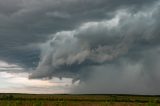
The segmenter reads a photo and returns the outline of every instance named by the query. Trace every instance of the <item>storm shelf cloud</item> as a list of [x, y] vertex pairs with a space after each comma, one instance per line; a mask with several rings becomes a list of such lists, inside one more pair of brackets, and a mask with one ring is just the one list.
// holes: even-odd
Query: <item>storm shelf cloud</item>
[[[160, 90], [160, 87], [158, 83], [160, 80], [160, 66], [159, 68], [160, 60], [160, 20], [160, 0], [136, 0], [132, 1], [124, 0], [119, 1], [115, 0], [57, 0], [10, 0], [0, 0], [0, 71], [11, 73], [20, 73], [22, 72], [29, 73], [29, 79], [43, 79], [47, 78], [49, 80], [56, 77], [59, 78], [68, 78], [72, 79], [73, 85], [69, 90], [70, 93], [116, 93], [123, 94], [121, 93], [130, 94], [159, 94]], [[11, 64], [22, 69], [17, 71], [11, 69], [10, 64]], [[1, 63], [7, 64], [9, 68], [5, 68], [5, 70], [1, 70], [5, 66], [1, 67]], [[79, 83], [75, 87], [74, 83]]]

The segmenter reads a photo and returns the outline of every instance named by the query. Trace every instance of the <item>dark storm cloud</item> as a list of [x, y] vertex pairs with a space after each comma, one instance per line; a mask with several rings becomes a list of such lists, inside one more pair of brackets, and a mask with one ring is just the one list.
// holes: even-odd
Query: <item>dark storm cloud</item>
[[[158, 76], [159, 40], [160, 42], [159, 31], [160, 24], [159, 19], [159, 0], [136, 0], [132, 1], [128, 0], [74, 0], [5, 0], [0, 0], [0, 60], [20, 65], [26, 68], [30, 68], [37, 69], [31, 74], [30, 78], [41, 78], [46, 77], [50, 78], [55, 77], [66, 77], [73, 78], [75, 81], [80, 79], [82, 83], [82, 89], [76, 89], [75, 92], [84, 92], [94, 87], [95, 88], [94, 93], [99, 92], [103, 93], [109, 91], [113, 88], [120, 86], [119, 83], [124, 83], [121, 85], [127, 85], [125, 90], [131, 86], [127, 83], [135, 84], [137, 80], [133, 80], [135, 78], [142, 80], [134, 91], [142, 91], [145, 87], [140, 86], [143, 82], [145, 86], [152, 85], [153, 81], [159, 81]], [[115, 82], [111, 87], [107, 89], [107, 84], [102, 90], [96, 86], [94, 82], [98, 83], [103, 82], [111, 83], [113, 79], [109, 75], [113, 76], [120, 80]], [[154, 87], [149, 89], [157, 89], [160, 87], [153, 84]], [[125, 82], [133, 74], [133, 79]], [[125, 86], [121, 86], [121, 92]], [[144, 74], [144, 78], [140, 76]], [[121, 75], [118, 78], [117, 75]], [[134, 72], [130, 70], [135, 70]]]
[[32, 60], [25, 63], [26, 58], [29, 58], [26, 54], [30, 55], [30, 58], [35, 57], [33, 52], [38, 52], [37, 47], [29, 50], [25, 50], [25, 51], [17, 49], [18, 47], [22, 48], [27, 45], [31, 43], [35, 45], [38, 43], [44, 42], [52, 32], [53, 33], [63, 30], [69, 30], [80, 25], [80, 24], [88, 21], [99, 20], [113, 17], [114, 15], [114, 11], [120, 8], [128, 8], [132, 7], [131, 9], [135, 11], [147, 5], [148, 4], [152, 3], [157, 0], [145, 0], [137, 1], [139, 0], [134, 1], [122, 0], [123, 1], [107, 0], [97, 0], [93, 2], [92, 0], [57, 0], [59, 1], [53, 0], [40, 0], [42, 1], [36, 0], [0, 0], [0, 38], [1, 36], [0, 43], [0, 58], [8, 62], [14, 62], [21, 61], [18, 63], [27, 64], [33, 61], [38, 62], [39, 58], [38, 54], [36, 59], [29, 59]]
[[128, 11], [128, 9], [120, 9], [114, 13], [116, 14], [113, 18], [100, 21], [93, 21], [82, 24], [77, 28], [73, 30], [69, 31], [62, 31], [52, 34], [53, 38], [48, 41], [42, 45], [42, 49], [41, 60], [36, 70], [32, 74], [29, 78], [57, 77], [66, 77], [73, 78], [76, 82], [79, 78], [81, 81], [80, 85], [76, 88], [72, 89], [74, 93], [127, 93], [150, 94], [158, 94], [160, 86], [154, 83], [159, 81], [159, 63], [160, 65], [159, 56], [160, 51], [159, 44], [159, 13], [159, 2], [156, 4], [135, 13]]

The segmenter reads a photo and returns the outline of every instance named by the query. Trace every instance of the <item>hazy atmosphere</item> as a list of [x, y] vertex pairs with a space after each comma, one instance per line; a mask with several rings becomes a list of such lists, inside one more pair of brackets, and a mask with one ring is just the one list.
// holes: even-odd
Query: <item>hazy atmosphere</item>
[[2, 93], [6, 92], [15, 93], [80, 93], [84, 94], [88, 93], [113, 94], [153, 94], [160, 95], [160, 13], [160, 0], [0, 0], [0, 92]]

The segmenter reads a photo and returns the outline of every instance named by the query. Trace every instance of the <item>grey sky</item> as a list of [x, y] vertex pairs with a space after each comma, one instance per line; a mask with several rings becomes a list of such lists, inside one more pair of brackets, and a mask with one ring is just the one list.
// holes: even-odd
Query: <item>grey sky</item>
[[[74, 0], [0, 0], [0, 60], [23, 68], [22, 72], [30, 73], [29, 79], [39, 78], [37, 79], [55, 77], [62, 78], [64, 77], [71, 78], [75, 81], [80, 80], [79, 86], [71, 88], [71, 93], [130, 93], [155, 94], [159, 92], [160, 85], [158, 85], [159, 79], [160, 50], [159, 46], [160, 39], [159, 32], [160, 24], [159, 20], [160, 2], [159, 0], [133, 0], [135, 1], [127, 0]], [[4, 71], [17, 73], [17, 71], [6, 70]], [[98, 86], [95, 85], [98, 83], [103, 83]], [[88, 89], [95, 88], [90, 92]]]

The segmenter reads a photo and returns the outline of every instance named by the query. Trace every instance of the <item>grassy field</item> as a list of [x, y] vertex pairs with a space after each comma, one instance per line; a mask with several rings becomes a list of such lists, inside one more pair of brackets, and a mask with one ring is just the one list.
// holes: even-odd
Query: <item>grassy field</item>
[[0, 106], [160, 106], [160, 96], [147, 96], [129, 95], [55, 95], [49, 94], [51, 95], [46, 95], [38, 94], [40, 95], [28, 94], [0, 94]]

